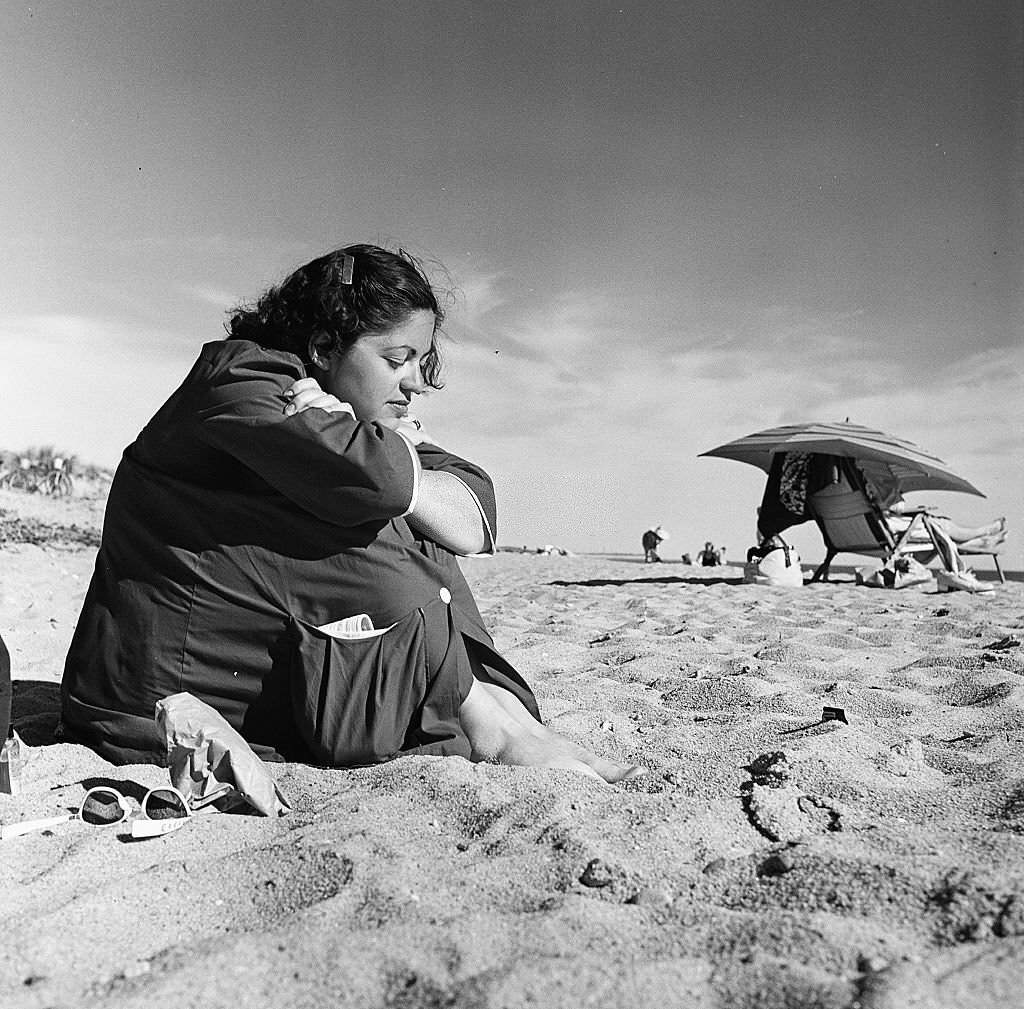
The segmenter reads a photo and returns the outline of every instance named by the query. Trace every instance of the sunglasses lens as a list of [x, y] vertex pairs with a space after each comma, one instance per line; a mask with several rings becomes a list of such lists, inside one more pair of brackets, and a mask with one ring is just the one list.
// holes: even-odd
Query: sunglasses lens
[[150, 792], [146, 799], [143, 811], [147, 817], [153, 820], [157, 820], [188, 817], [189, 811], [181, 795], [169, 789], [157, 789]]
[[123, 807], [121, 797], [117, 792], [106, 788], [97, 788], [89, 791], [84, 798], [81, 809], [81, 818], [84, 822], [94, 825], [106, 825], [118, 823], [125, 819], [126, 813]]

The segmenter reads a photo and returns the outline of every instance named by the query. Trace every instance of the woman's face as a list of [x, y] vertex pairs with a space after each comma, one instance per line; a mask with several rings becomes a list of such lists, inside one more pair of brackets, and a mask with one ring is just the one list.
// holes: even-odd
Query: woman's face
[[422, 360], [433, 345], [435, 317], [428, 309], [415, 312], [403, 323], [381, 334], [373, 334], [362, 337], [344, 354], [331, 359], [324, 369], [313, 368], [313, 373], [323, 389], [351, 405], [359, 421], [378, 421], [389, 427], [407, 414], [413, 395], [421, 393], [425, 387], [421, 367]]

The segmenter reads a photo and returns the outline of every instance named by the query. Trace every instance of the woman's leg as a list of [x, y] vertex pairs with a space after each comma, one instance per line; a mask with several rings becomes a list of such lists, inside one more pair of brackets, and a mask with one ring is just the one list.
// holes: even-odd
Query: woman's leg
[[982, 526], [972, 527], [964, 527], [945, 517], [934, 517], [932, 521], [939, 524], [955, 542], [962, 543], [976, 538], [987, 537], [1005, 537], [1006, 523], [1004, 518], [998, 519], [991, 523]]
[[610, 782], [625, 780], [644, 773], [644, 768], [606, 760], [549, 729], [531, 715], [515, 695], [501, 687], [474, 677], [474, 682], [460, 709], [460, 721], [472, 747], [472, 759], [524, 766], [536, 766], [567, 769]]
[[988, 553], [998, 553], [1005, 540], [1005, 535], [997, 535], [978, 537], [973, 539], [960, 541], [958, 545], [963, 551], [975, 554]]

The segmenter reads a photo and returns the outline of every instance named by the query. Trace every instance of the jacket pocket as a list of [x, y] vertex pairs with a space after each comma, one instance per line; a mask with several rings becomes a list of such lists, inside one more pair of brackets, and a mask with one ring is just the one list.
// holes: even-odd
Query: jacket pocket
[[398, 754], [425, 691], [427, 677], [423, 620], [418, 609], [381, 633], [365, 637], [339, 638], [295, 617], [289, 619], [292, 650], [291, 691], [294, 715], [300, 731], [315, 760], [330, 766], [357, 766], [388, 761]]

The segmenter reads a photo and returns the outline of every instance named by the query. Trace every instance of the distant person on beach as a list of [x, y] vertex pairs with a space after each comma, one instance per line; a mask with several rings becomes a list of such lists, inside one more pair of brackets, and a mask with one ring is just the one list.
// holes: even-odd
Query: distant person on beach
[[167, 761], [166, 747], [154, 721], [154, 704], [165, 696], [187, 691], [215, 707], [260, 755], [337, 766], [366, 765], [408, 754], [458, 755], [474, 760], [562, 768], [617, 782], [640, 770], [600, 758], [542, 725], [535, 696], [518, 672], [495, 651], [456, 557], [495, 550], [495, 502], [491, 480], [481, 468], [449, 452], [428, 435], [410, 412], [415, 396], [441, 385], [437, 339], [444, 312], [420, 265], [407, 254], [354, 244], [311, 261], [230, 318], [227, 339], [206, 344], [189, 374], [125, 452], [110, 490], [96, 567], [67, 658], [62, 685], [62, 737], [86, 744], [116, 763]]
[[722, 564], [722, 554], [726, 548], [716, 549], [711, 541], [706, 541], [703, 549], [698, 553], [697, 557], [699, 565], [708, 567], [713, 566], [718, 566]]
[[[956, 544], [988, 545], [995, 549], [1005, 541], [1007, 533], [1005, 518], [999, 518], [990, 523], [971, 527], [961, 525], [947, 516], [934, 513], [929, 509], [924, 509], [931, 523], [940, 527]], [[913, 520], [916, 509], [906, 504], [902, 497], [898, 497], [884, 508], [886, 522], [896, 537], [909, 528]]]
[[658, 525], [651, 529], [646, 530], [643, 534], [642, 539], [642, 546], [645, 556], [645, 563], [653, 563], [662, 562], [658, 552], [658, 546], [669, 536], [662, 526]]
[[[993, 587], [980, 581], [975, 573], [965, 563], [961, 551], [972, 553], [998, 553], [1007, 535], [1005, 518], [999, 518], [988, 524], [972, 527], [962, 526], [946, 516], [937, 514], [930, 509], [915, 509], [906, 504], [900, 494], [890, 498], [884, 509], [885, 521], [895, 539], [900, 539], [910, 530], [905, 542], [909, 547], [933, 545], [941, 558], [945, 569], [937, 574], [940, 589], [963, 590], [974, 593], [993, 591]], [[923, 511], [926, 520], [918, 526], [913, 525], [915, 516]]]

